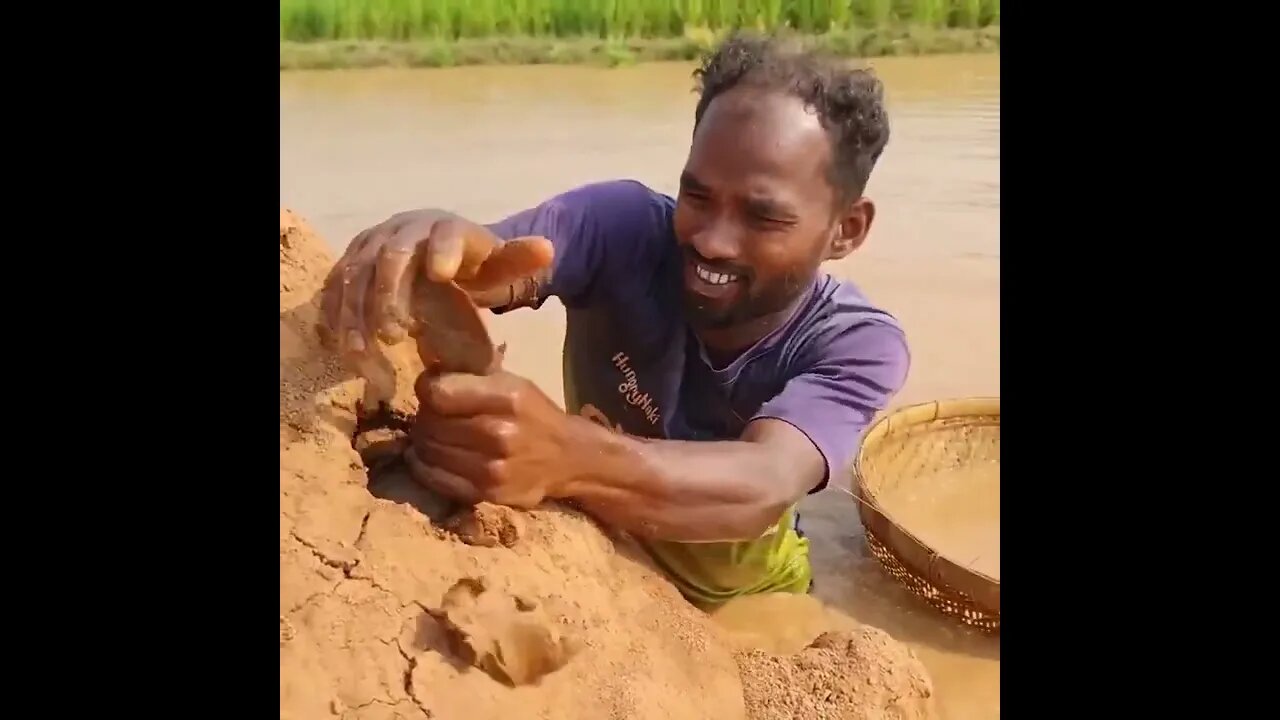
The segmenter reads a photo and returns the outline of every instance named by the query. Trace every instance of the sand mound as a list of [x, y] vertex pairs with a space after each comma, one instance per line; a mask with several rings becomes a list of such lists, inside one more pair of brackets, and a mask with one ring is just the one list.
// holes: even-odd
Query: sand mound
[[[583, 515], [552, 504], [528, 513], [485, 505], [459, 511], [422, 490], [394, 469], [396, 433], [385, 429], [360, 434], [364, 461], [353, 446], [363, 385], [322, 348], [314, 328], [319, 315], [317, 295], [334, 258], [300, 218], [282, 210], [280, 241], [280, 442], [280, 568], [281, 718], [419, 718], [485, 720], [489, 718], [674, 719], [929, 717], [931, 689], [920, 665], [904, 648], [877, 631], [827, 636], [797, 655], [785, 657], [739, 651], [707, 617], [684, 602], [673, 587], [624, 544], [615, 544]], [[409, 343], [396, 349], [397, 389], [390, 417], [402, 419], [416, 411], [411, 385], [421, 367]], [[819, 688], [829, 696], [817, 704], [793, 697], [799, 688]]]
[[880, 630], [865, 626], [856, 630], [824, 633], [796, 656], [773, 656], [761, 650], [742, 651], [737, 654], [749, 716], [754, 720], [862, 720], [867, 719], [922, 720], [935, 716], [931, 682], [923, 668], [906, 647]]

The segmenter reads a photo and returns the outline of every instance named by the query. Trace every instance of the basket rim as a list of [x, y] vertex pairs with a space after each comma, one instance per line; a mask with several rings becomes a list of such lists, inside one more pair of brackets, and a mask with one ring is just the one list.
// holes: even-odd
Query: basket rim
[[951, 588], [964, 594], [977, 606], [998, 614], [1000, 610], [1000, 580], [964, 565], [924, 543], [882, 507], [876, 494], [869, 488], [863, 466], [870, 448], [896, 430], [930, 423], [940, 419], [968, 417], [1000, 417], [1000, 396], [966, 396], [937, 399], [898, 407], [885, 414], [870, 426], [864, 436], [851, 468], [851, 479], [862, 521], [898, 559], [905, 566], [931, 583]]

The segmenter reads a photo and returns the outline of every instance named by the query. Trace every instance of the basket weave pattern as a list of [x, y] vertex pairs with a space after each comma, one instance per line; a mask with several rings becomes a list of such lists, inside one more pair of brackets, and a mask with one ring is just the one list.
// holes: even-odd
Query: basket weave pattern
[[1000, 453], [1000, 415], [998, 398], [976, 398], [929, 403], [903, 408], [881, 419], [867, 434], [854, 467], [854, 489], [870, 552], [888, 573], [911, 592], [946, 615], [983, 632], [998, 634], [1000, 625], [999, 580], [965, 566], [933, 550], [897, 522], [880, 505], [878, 497], [905, 480], [971, 464], [999, 463]]
[[893, 578], [904, 586], [913, 594], [923, 599], [942, 613], [987, 633], [999, 634], [1000, 618], [999, 614], [985, 611], [977, 607], [967, 595], [951, 588], [938, 588], [919, 575], [907, 569], [888, 548], [884, 546], [871, 531], [865, 533], [870, 552]]

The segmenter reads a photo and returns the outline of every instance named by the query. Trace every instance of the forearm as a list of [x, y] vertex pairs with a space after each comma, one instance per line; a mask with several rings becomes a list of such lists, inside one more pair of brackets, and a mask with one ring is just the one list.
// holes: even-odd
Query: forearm
[[580, 426], [574, 433], [582, 438], [583, 468], [557, 495], [570, 498], [606, 523], [645, 538], [687, 542], [755, 539], [776, 522], [793, 500], [781, 475], [786, 471], [765, 447], [746, 441], [693, 442], [639, 439], [615, 434], [587, 420], [573, 418]]

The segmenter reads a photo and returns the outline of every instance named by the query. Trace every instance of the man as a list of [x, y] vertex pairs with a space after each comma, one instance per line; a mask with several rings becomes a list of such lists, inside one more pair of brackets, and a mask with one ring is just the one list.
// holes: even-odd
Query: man
[[[455, 280], [482, 306], [501, 312], [559, 297], [568, 312], [564, 359], [567, 414], [528, 380], [506, 372], [485, 376], [424, 374], [415, 385], [422, 407], [407, 457], [418, 481], [455, 498], [530, 507], [547, 498], [565, 499], [637, 539], [691, 602], [709, 609], [741, 594], [774, 591], [806, 592], [812, 583], [807, 541], [798, 530], [795, 506], [803, 497], [843, 478], [866, 426], [903, 385], [910, 361], [903, 331], [891, 316], [872, 305], [855, 287], [819, 272], [822, 261], [846, 257], [863, 243], [874, 220], [874, 205], [862, 192], [889, 136], [881, 86], [872, 74], [785, 49], [770, 40], [738, 35], [725, 43], [695, 74], [701, 82], [691, 147], [674, 200], [628, 180], [582, 186], [486, 227], [437, 209], [402, 213], [356, 237], [326, 288], [325, 313], [329, 329], [353, 363], [364, 368], [376, 354], [372, 332], [393, 343], [404, 338], [408, 288], [412, 282]], [[554, 258], [546, 269], [532, 274], [510, 259], [548, 241]]]

